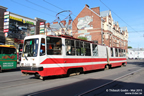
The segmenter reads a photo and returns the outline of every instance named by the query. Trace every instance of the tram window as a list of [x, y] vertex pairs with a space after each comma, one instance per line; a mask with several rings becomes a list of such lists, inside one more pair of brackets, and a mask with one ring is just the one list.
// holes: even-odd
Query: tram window
[[78, 47], [79, 49], [80, 45], [80, 41], [77, 40], [76, 43], [76, 47]]
[[45, 55], [45, 38], [41, 38], [41, 43], [40, 52], [40, 56], [41, 56]]
[[126, 56], [125, 52], [125, 48], [123, 51], [123, 56]]
[[111, 57], [113, 57], [113, 48], [111, 48]]
[[81, 40], [80, 45], [80, 52], [81, 50], [80, 55], [83, 56], [84, 56], [85, 51], [84, 53], [85, 49], [84, 51], [84, 44]]
[[77, 40], [76, 43], [76, 55], [79, 56], [84, 56], [84, 46], [82, 41]]
[[123, 54], [122, 49], [119, 49], [119, 56], [122, 57], [123, 57]]
[[74, 40], [66, 39], [65, 38], [66, 50], [66, 55], [75, 55], [75, 49], [74, 44]]
[[119, 49], [115, 48], [115, 54], [117, 58], [118, 56], [118, 50]]
[[93, 56], [98, 56], [98, 48], [96, 44], [92, 44], [93, 50]]
[[85, 52], [85, 56], [91, 56], [90, 43], [84, 43]]
[[71, 40], [71, 46], [74, 47], [74, 40]]
[[62, 46], [62, 42], [61, 38], [49, 37], [47, 37], [47, 54], [50, 55], [61, 55]]

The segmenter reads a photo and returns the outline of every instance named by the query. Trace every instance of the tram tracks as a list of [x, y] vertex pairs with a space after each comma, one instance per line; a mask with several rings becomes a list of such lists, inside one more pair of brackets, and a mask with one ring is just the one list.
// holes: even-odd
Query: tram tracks
[[120, 77], [116, 78], [113, 80], [104, 84], [89, 90], [84, 92], [77, 95], [75, 96], [83, 96], [97, 90], [104, 87], [108, 86], [110, 84], [114, 83], [116, 81], [131, 75], [135, 75], [134, 74], [143, 70], [144, 70], [144, 68], [140, 68], [142, 69], [138, 69], [132, 72], [126, 74]]

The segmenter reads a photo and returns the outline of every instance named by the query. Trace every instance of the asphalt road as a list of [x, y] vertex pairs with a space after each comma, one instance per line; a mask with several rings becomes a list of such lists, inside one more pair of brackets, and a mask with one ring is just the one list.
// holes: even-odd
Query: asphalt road
[[[67, 77], [48, 77], [43, 81], [39, 79], [35, 79], [33, 75], [27, 76], [23, 76], [19, 69], [3, 71], [3, 73], [0, 73], [0, 96], [126, 96], [140, 96], [144, 95], [143, 90], [144, 92], [144, 60], [128, 60], [128, 63], [126, 67], [118, 67], [110, 69], [105, 71], [101, 70], [86, 72], [83, 74], [77, 76]], [[130, 74], [120, 79], [117, 79], [127, 74]], [[138, 72], [134, 73], [133, 74], [134, 71]], [[141, 70], [139, 71], [136, 70]], [[101, 86], [104, 85], [106, 86]]]

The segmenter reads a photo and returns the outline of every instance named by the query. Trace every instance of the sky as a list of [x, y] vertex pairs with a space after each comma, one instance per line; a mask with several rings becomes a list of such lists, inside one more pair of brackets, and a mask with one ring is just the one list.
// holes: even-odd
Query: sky
[[[119, 22], [119, 26], [122, 27], [126, 26], [128, 30], [129, 35], [128, 42], [128, 46], [130, 46], [134, 48], [144, 48], [144, 8], [143, 3], [144, 5], [144, 0], [0, 0], [0, 6], [3, 6], [8, 8], [7, 11], [27, 17], [34, 19], [36, 17], [43, 19], [50, 23], [54, 21], [56, 18], [56, 14], [64, 10], [71, 10], [72, 12], [72, 19], [74, 20], [76, 16], [80, 13], [83, 8], [84, 8], [85, 4], [88, 4], [90, 8], [96, 7], [100, 7], [100, 11], [102, 11], [111, 10], [112, 16], [114, 21], [118, 21]], [[68, 12], [61, 15], [60, 16], [61, 20], [65, 18], [69, 14]]]

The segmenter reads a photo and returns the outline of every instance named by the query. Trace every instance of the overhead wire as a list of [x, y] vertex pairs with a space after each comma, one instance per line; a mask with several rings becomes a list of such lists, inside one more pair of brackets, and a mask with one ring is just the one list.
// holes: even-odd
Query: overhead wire
[[45, 2], [59, 9], [63, 10], [65, 10], [61, 8], [45, 0], [42, 0]]
[[41, 11], [28, 6], [24, 5], [13, 0], [10, 0], [13, 2], [23, 6], [31, 9], [36, 11], [41, 12], [49, 16], [55, 17], [53, 15], [49, 14], [46, 13]]
[[[52, 10], [42, 6], [32, 2], [28, 0], [25, 0], [28, 2], [34, 5], [38, 6], [42, 8], [50, 11], [54, 13], [59, 13], [57, 12]], [[65, 15], [60, 14], [63, 16]]]
[[[65, 10], [61, 8], [45, 0], [42, 0], [45, 2], [61, 10]], [[71, 14], [75, 16], [77, 15]]]
[[[53, 6], [61, 10], [65, 10], [61, 8], [45, 0], [42, 0], [48, 4]], [[75, 23], [72, 18], [71, 18], [73, 22], [77, 29], [78, 31], [78, 29]], [[71, 14], [75, 16], [77, 15]], [[75, 36], [76, 31], [74, 34]]]

